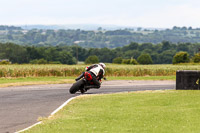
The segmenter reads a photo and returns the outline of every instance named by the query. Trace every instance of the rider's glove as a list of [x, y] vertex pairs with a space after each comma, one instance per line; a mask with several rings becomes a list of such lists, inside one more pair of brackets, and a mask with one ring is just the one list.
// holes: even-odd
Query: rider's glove
[[85, 70], [86, 72], [88, 69], [88, 67], [86, 67]]

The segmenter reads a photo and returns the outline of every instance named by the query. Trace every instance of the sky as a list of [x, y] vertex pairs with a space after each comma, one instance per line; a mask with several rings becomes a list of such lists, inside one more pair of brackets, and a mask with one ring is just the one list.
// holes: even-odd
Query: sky
[[182, 26], [191, 27], [195, 28], [200, 27], [200, 0], [0, 0], [0, 25], [30, 25], [34, 24], [53, 25], [62, 24], [60, 25], [71, 24], [96, 24], [105, 25], [128, 26], [134, 27], [165, 28], [171, 28], [175, 26], [183, 27]]

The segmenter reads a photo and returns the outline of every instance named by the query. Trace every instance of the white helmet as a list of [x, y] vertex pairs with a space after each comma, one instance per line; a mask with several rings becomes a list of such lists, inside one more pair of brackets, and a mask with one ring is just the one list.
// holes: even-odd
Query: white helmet
[[104, 70], [106, 67], [107, 66], [103, 63], [99, 63], [100, 67], [101, 65]]

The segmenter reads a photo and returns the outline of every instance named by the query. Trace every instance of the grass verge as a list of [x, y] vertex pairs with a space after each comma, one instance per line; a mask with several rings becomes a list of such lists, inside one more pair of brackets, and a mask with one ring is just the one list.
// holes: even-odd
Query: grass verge
[[[74, 83], [74, 79], [77, 77], [27, 77], [25, 78], [0, 78], [0, 87], [15, 86], [29, 85], [44, 84], [55, 84], [70, 83]], [[107, 77], [108, 80], [175, 80], [176, 77], [174, 76], [143, 76], [139, 77]]]
[[176, 76], [125, 76], [127, 77], [123, 76], [119, 76], [121, 77], [108, 77], [108, 80], [176, 80]]
[[101, 95], [97, 95], [83, 96], [71, 101], [68, 106], [65, 107], [57, 113], [52, 117], [48, 119], [43, 119], [43, 124], [38, 125], [27, 131], [27, 133], [47, 133], [63, 133], [67, 132], [74, 133], [85, 133], [92, 132], [103, 133], [101, 132], [117, 133], [121, 132], [123, 133], [130, 132], [139, 133], [143, 132], [154, 133], [158, 133], [162, 132], [169, 133], [189, 133], [187, 132], [199, 133], [200, 129], [199, 123], [200, 117], [200, 91], [196, 91], [192, 90], [184, 91], [169, 90], [165, 91], [148, 91], [128, 93], [111, 94]]
[[73, 83], [75, 78], [73, 77], [27, 77], [25, 78], [0, 78], [0, 87], [16, 86], [29, 85], [44, 84], [56, 84], [69, 83]]

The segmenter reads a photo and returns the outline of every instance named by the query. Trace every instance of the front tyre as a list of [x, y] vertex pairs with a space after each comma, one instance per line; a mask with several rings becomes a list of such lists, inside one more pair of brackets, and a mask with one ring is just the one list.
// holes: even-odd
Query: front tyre
[[81, 89], [84, 85], [84, 80], [82, 79], [83, 80], [78, 80], [77, 82], [73, 84], [69, 91], [71, 94], [74, 94]]

